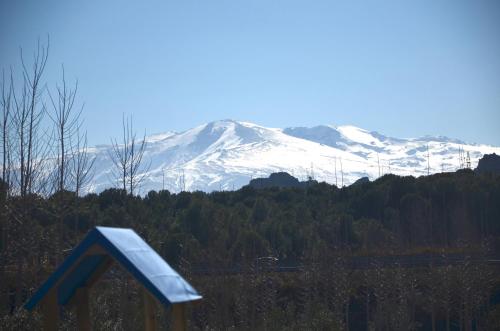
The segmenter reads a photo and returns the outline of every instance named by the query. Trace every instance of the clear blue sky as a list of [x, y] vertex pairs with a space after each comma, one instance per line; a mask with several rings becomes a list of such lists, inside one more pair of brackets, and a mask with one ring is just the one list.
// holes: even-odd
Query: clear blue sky
[[468, 141], [500, 145], [500, 1], [494, 0], [336, 1], [250, 0], [114, 1], [90, 0], [80, 1], [0, 0], [0, 67], [18, 66], [19, 45], [27, 52], [32, 50], [38, 37], [50, 36], [51, 49], [46, 78], [50, 86], [59, 77], [61, 62], [65, 65], [67, 77], [78, 78], [80, 84], [79, 97], [86, 104], [84, 113], [91, 143], [108, 143], [111, 136], [119, 135], [121, 113], [133, 114], [136, 128], [152, 133], [174, 130], [180, 131], [208, 121], [229, 118], [277, 127], [351, 124], [395, 136], [447, 135]]

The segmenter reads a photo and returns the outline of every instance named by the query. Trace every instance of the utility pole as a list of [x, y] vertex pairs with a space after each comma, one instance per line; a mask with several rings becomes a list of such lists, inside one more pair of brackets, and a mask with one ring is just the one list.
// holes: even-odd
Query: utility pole
[[459, 169], [463, 168], [462, 167], [461, 153], [461, 149], [459, 145], [459, 151], [458, 149], [459, 155]]
[[460, 145], [459, 148], [459, 169], [463, 169], [465, 166], [465, 160], [463, 148]]
[[185, 172], [183, 168], [182, 173], [182, 183], [183, 191], [186, 191], [185, 176]]
[[427, 162], [428, 160], [427, 175], [431, 174], [430, 173], [430, 157], [429, 150], [429, 146], [427, 143]]
[[380, 163], [379, 153], [377, 153], [378, 170], [378, 176], [380, 179], [381, 174]]
[[163, 166], [162, 171], [162, 190], [165, 190], [165, 170]]
[[343, 188], [344, 186], [344, 180], [343, 171], [342, 160], [340, 157], [341, 176], [341, 184]]
[[336, 164], [336, 155], [334, 158], [335, 166], [334, 164], [335, 176], [335, 185], [338, 189], [337, 171]]
[[184, 168], [183, 170], [182, 168], [181, 173], [179, 176], [179, 190], [182, 192], [186, 191], [185, 190], [185, 179]]

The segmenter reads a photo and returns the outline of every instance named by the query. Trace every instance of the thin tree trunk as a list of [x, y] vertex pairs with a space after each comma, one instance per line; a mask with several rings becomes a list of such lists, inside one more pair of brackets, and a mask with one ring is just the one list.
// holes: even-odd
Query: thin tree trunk
[[369, 315], [370, 309], [370, 300], [368, 288], [366, 289], [365, 300], [366, 318], [366, 330], [369, 331], [370, 319], [370, 313]]
[[432, 331], [436, 331], [436, 323], [435, 310], [435, 306], [436, 305], [432, 304], [431, 313], [431, 319], [432, 327]]
[[446, 331], [450, 331], [450, 312], [448, 308], [446, 310]]
[[349, 331], [349, 301], [348, 301], [345, 306], [345, 330], [348, 331]]

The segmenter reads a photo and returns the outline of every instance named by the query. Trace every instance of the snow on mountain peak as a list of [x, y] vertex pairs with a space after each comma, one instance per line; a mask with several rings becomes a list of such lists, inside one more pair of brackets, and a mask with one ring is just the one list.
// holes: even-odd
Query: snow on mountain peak
[[381, 141], [370, 132], [366, 130], [353, 126], [341, 126], [336, 129], [345, 137], [345, 138], [354, 142], [366, 145], [376, 146], [378, 147], [382, 147], [385, 145]]
[[[167, 189], [176, 192], [183, 189], [207, 191], [238, 188], [246, 184], [254, 177], [265, 177], [274, 172], [285, 171], [300, 179], [311, 177], [341, 186], [350, 184], [361, 177], [375, 178], [386, 173], [420, 176], [428, 172], [453, 171], [458, 168], [458, 148], [462, 149], [469, 153], [474, 164], [483, 154], [500, 153], [500, 148], [490, 146], [465, 144], [457, 140], [440, 137], [430, 137], [411, 139], [402, 139], [389, 137], [349, 125], [336, 127], [324, 125], [309, 128], [299, 127], [281, 129], [269, 128], [248, 122], [241, 122], [228, 119], [206, 123], [180, 133], [170, 132], [157, 134], [146, 137], [147, 144], [144, 160], [150, 166], [143, 170], [144, 179], [141, 194], [153, 190]], [[117, 187], [116, 182], [111, 176], [112, 163], [109, 157], [111, 146], [102, 145], [89, 150], [96, 156], [94, 179], [87, 190], [97, 192], [110, 187]]]

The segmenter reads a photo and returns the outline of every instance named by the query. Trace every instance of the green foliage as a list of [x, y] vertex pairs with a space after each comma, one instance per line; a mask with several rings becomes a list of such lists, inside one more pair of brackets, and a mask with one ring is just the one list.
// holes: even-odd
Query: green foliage
[[[482, 321], [483, 325], [499, 323], [487, 308], [487, 299], [495, 275], [472, 264], [462, 267], [432, 269], [431, 273], [415, 272], [402, 268], [373, 267], [368, 278], [360, 271], [350, 271], [346, 258], [362, 255], [410, 254], [420, 252], [478, 252], [484, 242], [496, 243], [500, 237], [500, 177], [463, 172], [417, 178], [386, 175], [375, 181], [340, 189], [324, 183], [312, 183], [303, 189], [256, 188], [246, 187], [234, 192], [183, 192], [175, 195], [167, 191], [150, 192], [144, 197], [132, 196], [121, 190], [111, 189], [81, 197], [65, 191], [47, 198], [37, 196], [15, 197], [2, 196], [1, 230], [0, 313], [2, 325], [17, 325], [21, 329], [37, 328], [39, 315], [28, 315], [20, 309], [21, 304], [85, 234], [96, 225], [134, 228], [172, 265], [182, 271], [205, 296], [205, 302], [191, 311], [191, 324], [198, 329], [248, 329], [289, 330], [318, 329], [345, 329], [348, 322], [357, 324], [346, 315], [359, 313], [351, 302], [364, 299], [358, 292], [368, 293], [370, 319], [360, 324], [392, 329], [415, 329], [430, 319], [417, 320], [417, 311], [424, 311], [443, 323], [448, 317]], [[125, 314], [117, 297], [98, 297], [98, 315], [122, 325]], [[306, 266], [297, 273], [266, 273], [261, 261], [275, 261], [278, 266]], [[99, 295], [110, 295], [109, 290], [104, 286]], [[461, 302], [461, 310], [447, 308]], [[122, 296], [119, 282], [113, 285]], [[491, 244], [488, 253], [494, 253], [495, 246]], [[466, 287], [470, 292], [457, 291]], [[243, 275], [231, 271], [244, 271]]]

